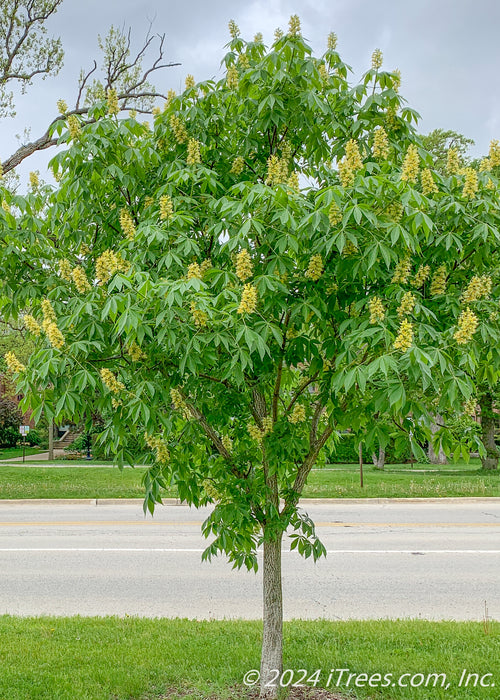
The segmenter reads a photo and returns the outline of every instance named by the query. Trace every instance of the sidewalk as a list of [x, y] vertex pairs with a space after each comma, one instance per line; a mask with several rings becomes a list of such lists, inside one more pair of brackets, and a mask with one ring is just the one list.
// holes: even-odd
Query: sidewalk
[[[49, 457], [48, 451], [42, 453], [27, 455], [26, 454], [25, 461], [48, 461]], [[8, 463], [17, 462], [22, 462], [24, 457], [20, 456], [18, 457], [2, 460], [0, 460], [2, 462]], [[54, 449], [54, 458], [62, 457], [65, 453], [63, 449]]]

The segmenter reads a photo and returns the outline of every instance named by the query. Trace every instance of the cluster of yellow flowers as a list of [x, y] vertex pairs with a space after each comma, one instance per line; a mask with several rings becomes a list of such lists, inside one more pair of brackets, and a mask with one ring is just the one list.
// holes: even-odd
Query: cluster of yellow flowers
[[32, 315], [26, 314], [23, 318], [24, 324], [29, 331], [34, 335], [38, 337], [41, 332], [41, 327]]
[[244, 285], [241, 299], [240, 304], [237, 310], [237, 314], [250, 314], [255, 312], [257, 307], [257, 300], [258, 296], [256, 287], [249, 283]]
[[260, 445], [262, 442], [263, 436], [264, 438], [263, 432], [258, 426], [253, 423], [248, 423], [247, 428], [248, 432], [252, 439], [256, 440]]
[[196, 303], [193, 301], [190, 305], [190, 310], [195, 326], [200, 327], [207, 327], [208, 317], [206, 313], [196, 307]]
[[268, 158], [267, 167], [266, 184], [273, 186], [277, 185], [283, 181], [282, 172], [282, 164], [280, 159], [275, 153]]
[[375, 324], [379, 322], [384, 320], [385, 316], [385, 309], [381, 299], [377, 295], [370, 300], [368, 305], [370, 314], [370, 324]]
[[45, 298], [41, 303], [41, 307], [43, 315], [42, 329], [46, 335], [51, 346], [57, 349], [61, 349], [65, 342], [64, 337], [57, 325], [55, 312], [49, 300]]
[[458, 328], [453, 337], [459, 345], [465, 344], [472, 339], [473, 336], [477, 329], [478, 323], [478, 318], [468, 307], [461, 312], [458, 321]]
[[56, 104], [57, 104], [58, 113], [63, 116], [65, 116], [68, 110], [68, 106], [64, 99], [58, 99]]
[[238, 58], [237, 62], [238, 64], [242, 70], [246, 70], [250, 68], [250, 62], [248, 57], [246, 53], [241, 53]]
[[389, 130], [393, 130], [396, 126], [397, 108], [393, 107], [389, 107], [386, 109], [385, 124]]
[[492, 167], [496, 167], [496, 166], [500, 165], [500, 145], [498, 140], [493, 140], [490, 142], [489, 153], [489, 159]]
[[202, 279], [202, 272], [200, 266], [197, 262], [193, 262], [188, 266], [187, 277], [188, 280], [193, 279]]
[[431, 171], [427, 168], [422, 170], [420, 177], [421, 177], [422, 191], [424, 195], [435, 193], [439, 191], [437, 186], [433, 178]]
[[186, 77], [185, 82], [185, 90], [189, 90], [195, 87], [196, 83], [195, 82], [194, 76], [192, 74], [188, 74]]
[[401, 178], [404, 181], [416, 182], [419, 171], [420, 161], [416, 145], [412, 144], [408, 147], [403, 163]]
[[375, 158], [387, 159], [389, 152], [389, 143], [387, 133], [383, 127], [380, 127], [375, 130], [374, 134], [373, 145], [373, 154]]
[[171, 199], [169, 195], [162, 195], [159, 200], [160, 216], [160, 220], [168, 220], [173, 213], [173, 204]]
[[60, 259], [59, 262], [59, 273], [62, 279], [66, 281], [71, 281], [71, 265], [67, 259]]
[[274, 36], [276, 41], [280, 40], [284, 35], [284, 33], [282, 29], [278, 27], [279, 28], [276, 28], [274, 32]]
[[306, 413], [305, 408], [302, 404], [295, 403], [291, 413], [288, 418], [289, 422], [293, 424], [296, 424], [304, 422], [306, 418]]
[[327, 46], [329, 50], [335, 50], [337, 46], [338, 37], [337, 36], [334, 32], [330, 32], [327, 39]]
[[404, 352], [410, 348], [413, 342], [413, 324], [406, 319], [403, 320], [398, 331], [398, 334], [394, 342], [393, 347], [400, 350]]
[[77, 140], [80, 134], [81, 130], [80, 124], [78, 119], [76, 115], [73, 114], [68, 116], [67, 121], [69, 133], [72, 140]]
[[478, 408], [477, 404], [477, 400], [475, 397], [471, 397], [464, 403], [463, 410], [465, 414], [470, 416], [473, 417], [475, 416]]
[[176, 91], [173, 89], [169, 89], [167, 93], [167, 99], [164, 106], [164, 109], [167, 109], [171, 104], [176, 97]]
[[31, 188], [34, 190], [38, 189], [39, 185], [40, 185], [39, 176], [38, 172], [33, 171], [29, 173], [29, 179]]
[[190, 138], [188, 142], [187, 151], [187, 164], [192, 165], [201, 164], [200, 143], [196, 139]]
[[144, 436], [146, 444], [155, 452], [155, 459], [159, 464], [163, 464], [169, 461], [170, 455], [167, 446], [162, 438], [158, 436], [151, 436], [146, 432]]
[[325, 64], [321, 63], [318, 67], [318, 71], [321, 78], [324, 82], [328, 81], [330, 76], [327, 68]]
[[290, 174], [290, 175], [287, 181], [287, 185], [293, 190], [298, 193], [300, 190], [300, 186], [298, 173], [295, 171]]
[[250, 254], [247, 249], [242, 249], [238, 254], [236, 258], [236, 274], [239, 279], [243, 282], [252, 276], [253, 272], [253, 267], [252, 260]]
[[375, 49], [373, 53], [372, 52], [371, 65], [373, 70], [378, 70], [382, 67], [383, 63], [383, 55], [381, 50], [379, 49]]
[[238, 71], [235, 65], [233, 64], [227, 69], [226, 79], [226, 83], [227, 87], [231, 90], [238, 90], [239, 78]]
[[130, 119], [134, 119], [134, 121], [137, 117], [137, 110], [132, 109], [130, 110], [129, 111], [129, 115]]
[[406, 284], [410, 275], [411, 271], [411, 260], [408, 255], [397, 263], [393, 276], [392, 281], [393, 284]]
[[6, 200], [3, 199], [1, 205], [3, 210], [8, 214], [12, 213], [11, 212], [11, 208], [9, 204]]
[[184, 124], [179, 117], [175, 115], [171, 115], [169, 122], [171, 127], [174, 134], [175, 140], [180, 144], [184, 143], [188, 137], [186, 129]]
[[357, 142], [352, 138], [346, 145], [345, 152], [346, 150], [345, 156], [338, 164], [338, 170], [339, 178], [343, 187], [350, 187], [354, 182], [356, 171], [362, 169], [363, 163]]
[[446, 293], [447, 270], [445, 265], [441, 265], [435, 272], [431, 280], [430, 289], [430, 293], [434, 296]]
[[417, 271], [413, 280], [413, 284], [416, 288], [420, 288], [425, 282], [429, 276], [430, 272], [430, 265], [420, 265]]
[[465, 291], [462, 295], [461, 300], [464, 303], [468, 303], [476, 301], [489, 296], [492, 288], [492, 280], [490, 276], [486, 275], [481, 276], [475, 275], [470, 281]]
[[135, 340], [127, 348], [127, 353], [131, 359], [135, 362], [137, 362], [141, 360], [146, 359], [146, 355], [139, 346]]
[[225, 434], [221, 437], [221, 442], [223, 446], [226, 450], [227, 452], [231, 453], [233, 448], [233, 442], [229, 435]]
[[117, 90], [113, 88], [109, 88], [107, 91], [107, 113], [111, 116], [116, 116], [119, 112], [118, 95]]
[[294, 14], [295, 15], [291, 15], [289, 22], [289, 34], [293, 36], [300, 36], [301, 32], [301, 27], [300, 20], [298, 15]]
[[447, 156], [446, 171], [449, 175], [458, 174], [461, 169], [460, 158], [458, 152], [456, 148], [449, 148], [448, 151]]
[[465, 168], [465, 180], [462, 195], [465, 198], [470, 199], [474, 198], [478, 189], [478, 177], [476, 172], [473, 168], [467, 167], [469, 168]]
[[208, 258], [201, 262], [200, 269], [202, 276], [210, 269], [212, 268], [212, 262], [210, 258]]
[[331, 207], [330, 205], [328, 216], [330, 225], [333, 227], [340, 223], [343, 217], [341, 211], [336, 202], [332, 202]]
[[395, 69], [392, 71], [394, 75], [393, 84], [393, 88], [395, 92], [399, 92], [399, 89], [401, 85], [401, 72], [399, 69]]
[[237, 175], [237, 176], [241, 174], [244, 168], [245, 164], [244, 158], [241, 156], [239, 156], [234, 159], [231, 169], [231, 174]]
[[96, 261], [96, 277], [99, 285], [106, 283], [116, 272], [121, 271], [125, 272], [129, 269], [129, 264], [118, 256], [112, 250], [108, 249], [102, 253]]
[[404, 212], [404, 208], [402, 203], [394, 201], [387, 206], [385, 213], [390, 219], [396, 223], [400, 221], [402, 217]]
[[238, 26], [235, 22], [235, 21], [231, 19], [228, 24], [229, 31], [230, 35], [233, 39], [235, 39], [240, 35], [240, 31]]
[[125, 209], [121, 209], [120, 214], [120, 224], [123, 231], [127, 238], [131, 240], [134, 238], [136, 231], [136, 227], [133, 219], [130, 213]]
[[316, 282], [322, 275], [324, 270], [324, 266], [322, 256], [318, 254], [311, 256], [308, 267], [304, 276]]
[[92, 288], [87, 278], [86, 274], [84, 270], [81, 266], [76, 266], [72, 271], [71, 275], [74, 283], [77, 290], [80, 294], [84, 294], [92, 289]]
[[3, 167], [0, 161], [0, 180], [3, 179], [3, 175], [4, 175], [3, 171]]
[[174, 409], [180, 411], [182, 415], [185, 420], [190, 420], [192, 416], [188, 407], [180, 391], [175, 388], [170, 388], [170, 394], [171, 398]]
[[13, 351], [8, 351], [4, 356], [7, 366], [10, 371], [14, 373], [20, 373], [25, 371], [26, 369], [25, 365], [20, 362]]
[[358, 253], [359, 251], [358, 247], [350, 240], [348, 239], [345, 243], [342, 252], [342, 257], [349, 257]]
[[412, 313], [416, 303], [416, 298], [411, 291], [406, 291], [403, 295], [400, 305], [398, 309], [398, 317], [402, 318], [403, 317]]
[[100, 373], [101, 379], [104, 385], [108, 388], [111, 393], [115, 394], [119, 394], [125, 389], [125, 385], [119, 380], [116, 377], [113, 373], [109, 368], [101, 368]]

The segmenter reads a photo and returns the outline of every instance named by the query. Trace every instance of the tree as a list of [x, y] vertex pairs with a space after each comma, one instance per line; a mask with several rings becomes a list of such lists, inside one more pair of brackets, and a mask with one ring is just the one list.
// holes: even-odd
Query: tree
[[[278, 689], [266, 687], [272, 669], [282, 669], [281, 546], [286, 532], [300, 555], [318, 557], [326, 553], [299, 501], [307, 477], [332, 433], [353, 429], [369, 454], [378, 443], [372, 416], [384, 414], [403, 431], [411, 415], [414, 453], [421, 458], [420, 438], [429, 434], [433, 414], [461, 408], [475, 392], [473, 371], [478, 353], [477, 335], [498, 345], [499, 325], [491, 313], [499, 301], [492, 251], [499, 241], [498, 179], [493, 172], [439, 174], [411, 126], [417, 116], [398, 95], [399, 73], [382, 71], [379, 50], [360, 84], [352, 86], [332, 34], [325, 55], [316, 59], [301, 35], [299, 20], [293, 16], [288, 33], [279, 33], [268, 50], [259, 36], [244, 42], [233, 22], [224, 79], [198, 83], [189, 75], [182, 95], [170, 97], [150, 130], [132, 117], [118, 120], [101, 98], [88, 111], [93, 121], [67, 135], [68, 148], [51, 161], [59, 186], [22, 198], [5, 194], [7, 210], [0, 217], [3, 241], [9, 241], [9, 256], [2, 256], [5, 313], [25, 312], [24, 323], [38, 339], [39, 349], [25, 366], [10, 355], [9, 364], [36, 415], [89, 417], [96, 410], [106, 422], [102, 440], [120, 465], [133, 460], [129, 440], [141, 442], [151, 465], [145, 476], [146, 506], [152, 511], [166, 484], [176, 484], [181, 499], [193, 505], [215, 504], [202, 529], [211, 539], [203, 558], [225, 552], [235, 566], [257, 569], [259, 545], [263, 546], [263, 639], [261, 669], [261, 696], [275, 697]], [[474, 311], [461, 302], [461, 294], [476, 271], [492, 283]], [[25, 264], [29, 286], [13, 272]]]
[[14, 447], [20, 438], [19, 429], [22, 420], [22, 416], [18, 408], [16, 403], [12, 400], [5, 397], [0, 397], [0, 447]]
[[[63, 98], [56, 103], [59, 114], [51, 122], [43, 135], [31, 142], [23, 144], [0, 164], [0, 174], [6, 174], [14, 169], [24, 160], [37, 151], [57, 145], [65, 120], [69, 126], [89, 123], [94, 119], [89, 113], [90, 107], [97, 97], [110, 97], [110, 108], [117, 113], [124, 110], [134, 110], [140, 113], [151, 114], [155, 99], [165, 97], [149, 82], [153, 73], [161, 69], [178, 65], [178, 63], [163, 63], [165, 35], [152, 35], [149, 31], [141, 48], [133, 55], [131, 43], [131, 31], [126, 34], [112, 26], [107, 36], [98, 40], [102, 54], [101, 65], [95, 59], [90, 70], [81, 72], [76, 97], [72, 108], [68, 106]], [[8, 85], [19, 84], [24, 93], [36, 76], [46, 77], [57, 74], [62, 66], [64, 56], [60, 38], [47, 39], [45, 23], [57, 11], [63, 0], [3, 0], [0, 21], [0, 117], [14, 116], [13, 94]], [[148, 67], [143, 67], [143, 62], [155, 42], [157, 43], [157, 56]]]
[[463, 164], [469, 165], [468, 150], [475, 144], [474, 140], [452, 130], [436, 129], [426, 135], [422, 136], [422, 142], [425, 148], [430, 152], [434, 159], [434, 167], [442, 173], [446, 173], [448, 155], [451, 148], [456, 153]]

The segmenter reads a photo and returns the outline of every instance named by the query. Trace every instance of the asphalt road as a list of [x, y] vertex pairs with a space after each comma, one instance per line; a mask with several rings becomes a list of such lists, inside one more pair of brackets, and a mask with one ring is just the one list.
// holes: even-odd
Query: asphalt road
[[[233, 570], [223, 558], [202, 564], [201, 554], [207, 542], [200, 536], [200, 525], [208, 511], [173, 505], [158, 507], [154, 518], [144, 517], [141, 503], [94, 504], [88, 503], [0, 503], [0, 612], [21, 615], [104, 615], [177, 616], [193, 618], [258, 618], [261, 614], [261, 574]], [[451, 500], [434, 502], [341, 502], [305, 504], [329, 553], [328, 557], [315, 564], [289, 551], [289, 541], [285, 541], [283, 558], [285, 617], [344, 619], [350, 618], [415, 617], [430, 619], [482, 620], [486, 604], [490, 618], [500, 619], [500, 499]]]

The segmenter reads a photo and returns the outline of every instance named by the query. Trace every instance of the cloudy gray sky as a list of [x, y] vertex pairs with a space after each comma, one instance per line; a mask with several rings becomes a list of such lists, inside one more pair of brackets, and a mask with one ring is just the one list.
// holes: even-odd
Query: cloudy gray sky
[[[353, 67], [355, 76], [359, 77], [369, 66], [372, 51], [378, 47], [384, 52], [384, 67], [391, 70], [397, 67], [402, 71], [402, 94], [422, 116], [420, 131], [424, 133], [438, 127], [454, 129], [476, 140], [475, 155], [486, 152], [491, 138], [500, 138], [500, 93], [499, 89], [500, 45], [498, 34], [500, 15], [500, 0], [230, 0], [143, 0], [66, 0], [47, 26], [51, 33], [62, 37], [65, 53], [65, 67], [58, 76], [36, 83], [24, 97], [17, 98], [17, 118], [2, 122], [1, 152], [4, 157], [16, 148], [15, 134], [31, 126], [31, 138], [37, 138], [56, 115], [55, 103], [60, 96], [73, 105], [80, 68], [92, 65], [92, 58], [98, 55], [97, 34], [105, 35], [110, 25], [132, 29], [134, 41], [139, 47], [151, 20], [155, 32], [166, 34], [166, 60], [183, 63], [181, 67], [167, 69], [156, 75], [155, 84], [164, 93], [170, 88], [180, 90], [186, 73], [192, 73], [198, 81], [220, 75], [220, 62], [228, 37], [227, 22], [233, 17], [245, 38], [251, 39], [258, 30], [263, 33], [265, 43], [271, 43], [276, 26], [286, 29], [289, 16], [296, 13], [301, 17], [303, 33], [318, 55], [324, 51], [327, 34], [334, 30], [338, 36], [338, 48], [345, 62]], [[39, 168], [42, 172], [50, 152], [31, 159], [28, 169]]]

